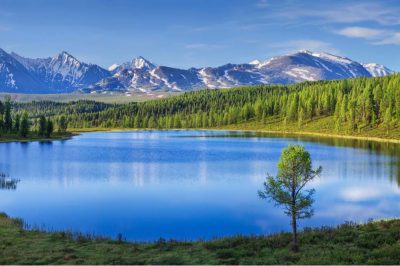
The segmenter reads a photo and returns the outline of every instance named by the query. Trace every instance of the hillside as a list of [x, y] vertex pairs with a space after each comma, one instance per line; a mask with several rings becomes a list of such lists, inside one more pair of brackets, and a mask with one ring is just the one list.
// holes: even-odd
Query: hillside
[[[183, 128], [230, 128], [301, 132], [302, 131], [340, 135], [352, 135], [385, 138], [400, 139], [399, 123], [400, 119], [400, 75], [391, 75], [386, 77], [376, 78], [363, 78], [335, 81], [308, 82], [289, 85], [263, 85], [222, 90], [210, 90], [190, 92], [177, 96], [164, 99], [135, 103], [108, 106], [100, 109], [86, 108], [75, 109], [70, 107], [78, 103], [56, 104], [49, 102], [40, 102], [16, 105], [17, 110], [28, 109], [33, 119], [41, 114], [56, 118], [62, 114], [66, 114], [70, 128], [104, 128], [156, 128], [160, 129]], [[102, 106], [95, 102], [77, 102], [82, 106]]]

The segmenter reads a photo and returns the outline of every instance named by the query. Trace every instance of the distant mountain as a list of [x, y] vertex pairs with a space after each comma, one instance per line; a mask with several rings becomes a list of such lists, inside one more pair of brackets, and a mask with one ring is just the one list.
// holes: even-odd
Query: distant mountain
[[120, 64], [114, 64], [106, 70], [97, 65], [83, 63], [68, 53], [62, 52], [54, 57], [34, 59], [25, 58], [14, 53], [9, 54], [0, 49], [0, 91], [7, 92], [36, 93], [57, 93], [81, 91], [90, 93], [94, 92], [161, 91], [183, 91], [203, 89], [207, 88], [214, 89], [246, 85], [265, 84], [287, 84], [305, 81], [328, 80], [362, 77], [375, 77], [395, 73], [381, 64], [361, 64], [348, 58], [326, 53], [317, 53], [305, 50], [301, 50], [295, 53], [276, 57], [266, 60], [254, 60], [248, 63], [240, 64], [228, 64], [217, 67], [212, 67], [181, 69], [164, 66], [159, 66], [142, 57], [134, 58], [132, 61]]
[[394, 74], [395, 72], [387, 68], [383, 65], [374, 63], [369, 63], [367, 64], [363, 64], [363, 67], [374, 77], [386, 76], [387, 75]]
[[325, 80], [329, 80], [351, 78], [365, 76], [371, 76], [369, 72], [360, 64], [347, 58], [334, 55], [327, 53], [314, 53], [306, 50], [302, 50], [297, 53], [276, 57], [258, 64], [253, 64], [265, 78], [268, 83], [293, 83], [305, 81]]
[[[24, 92], [51, 93], [57, 93], [72, 92], [88, 86], [97, 82], [102, 79], [111, 76], [110, 72], [96, 65], [82, 63], [74, 57], [66, 52], [62, 52], [54, 57], [34, 59], [26, 58], [12, 52], [8, 57], [19, 62], [25, 69], [31, 77], [40, 82], [41, 86], [41, 90], [37, 90], [35, 85], [33, 83], [24, 87], [20, 87], [15, 91]], [[3, 91], [12, 91], [16, 88], [8, 87]]]
[[[266, 61], [254, 60], [246, 64], [228, 64], [218, 67], [192, 68], [187, 70], [172, 68], [161, 66], [157, 66], [141, 57], [130, 62], [122, 64], [117, 67], [113, 67], [113, 76], [100, 81], [96, 84], [88, 87], [86, 91], [111, 91], [115, 90], [142, 91], [152, 91], [156, 90], [171, 91], [182, 91], [206, 88], [216, 89], [217, 88], [227, 88], [236, 86], [262, 84], [287, 84], [305, 81], [327, 80], [388, 75], [394, 72], [381, 65], [375, 64], [367, 64], [363, 65], [348, 58], [326, 53], [316, 53], [305, 50], [301, 50], [295, 53], [282, 56], [274, 57]], [[134, 64], [139, 60], [143, 60], [141, 64]], [[140, 67], [143, 63], [146, 67]]]
[[23, 64], [7, 53], [4, 50], [0, 49], [0, 91], [5, 92], [30, 92], [32, 93], [36, 92], [41, 93], [46, 90], [46, 85], [38, 79], [27, 70]]

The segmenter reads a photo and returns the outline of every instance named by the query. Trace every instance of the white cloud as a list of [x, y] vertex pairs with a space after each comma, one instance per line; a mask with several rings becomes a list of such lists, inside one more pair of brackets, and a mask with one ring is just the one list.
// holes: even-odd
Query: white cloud
[[378, 29], [362, 27], [347, 27], [336, 31], [337, 34], [352, 38], [360, 38], [365, 39], [371, 41], [372, 44], [377, 45], [400, 45], [400, 32], [395, 32], [390, 30], [384, 29]]
[[275, 43], [270, 45], [270, 47], [275, 48], [282, 48], [281, 52], [286, 52], [284, 53], [292, 52], [304, 49], [309, 50], [316, 52], [327, 52], [336, 54], [340, 54], [340, 51], [335, 48], [332, 44], [327, 42], [316, 40], [292, 40], [290, 41], [285, 41], [281, 43]]
[[373, 43], [373, 44], [378, 45], [400, 45], [400, 32], [394, 32], [389, 36], [379, 41]]
[[374, 199], [378, 198], [383, 195], [382, 191], [379, 190], [373, 187], [350, 187], [343, 190], [342, 190], [340, 194], [341, 194], [342, 198], [347, 201], [362, 201]]
[[363, 27], [346, 27], [336, 32], [340, 35], [342, 35], [348, 37], [361, 38], [369, 40], [372, 40], [386, 35], [387, 33], [385, 30], [375, 29]]

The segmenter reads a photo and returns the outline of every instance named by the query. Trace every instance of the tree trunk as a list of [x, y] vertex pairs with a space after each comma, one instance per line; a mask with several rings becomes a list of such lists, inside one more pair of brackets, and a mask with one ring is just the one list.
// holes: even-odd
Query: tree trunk
[[291, 211], [292, 217], [292, 237], [293, 241], [292, 246], [292, 251], [296, 252], [298, 251], [297, 234], [297, 223], [296, 219], [297, 213], [296, 202], [295, 187], [296, 187], [295, 183], [296, 179], [294, 175], [293, 174], [292, 181], [292, 189], [291, 193], [292, 207]]
[[292, 245], [293, 243], [292, 249], [295, 253], [296, 252], [298, 251], [297, 234], [297, 225], [296, 216], [294, 212], [292, 215], [292, 238], [293, 242]]

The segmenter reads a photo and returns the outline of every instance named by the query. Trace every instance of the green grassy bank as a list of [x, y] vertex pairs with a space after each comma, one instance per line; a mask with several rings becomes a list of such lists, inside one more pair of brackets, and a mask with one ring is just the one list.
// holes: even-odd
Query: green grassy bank
[[161, 240], [150, 243], [136, 243], [92, 237], [64, 232], [44, 232], [36, 230], [23, 230], [22, 220], [9, 218], [4, 214], [0, 214], [0, 264], [400, 264], [400, 220], [394, 220], [371, 222], [361, 225], [349, 223], [336, 227], [325, 227], [313, 229], [306, 229], [299, 234], [300, 252], [294, 253], [289, 250], [291, 238], [290, 233], [281, 233], [268, 236], [238, 236], [206, 241], [182, 242]]
[[[283, 133], [281, 134], [292, 133], [296, 135], [307, 135], [334, 138], [340, 138], [355, 139], [384, 142], [400, 143], [400, 125], [394, 126], [391, 130], [387, 131], [383, 126], [369, 127], [362, 128], [358, 131], [352, 131], [344, 129], [339, 131], [335, 129], [335, 123], [332, 116], [328, 116], [306, 121], [300, 126], [295, 122], [287, 122], [285, 125], [282, 120], [278, 118], [270, 118], [263, 121], [257, 121], [255, 118], [249, 121], [236, 124], [204, 128], [174, 128], [177, 129], [187, 130], [191, 129], [194, 130], [198, 129], [207, 130], [235, 130], [260, 132]], [[109, 131], [147, 130], [140, 128], [141, 129], [125, 127], [110, 128], [104, 127], [89, 127], [85, 128], [71, 128], [70, 131], [76, 133], [90, 132]], [[148, 130], [157, 130], [157, 128], [148, 128]]]
[[263, 132], [290, 133], [309, 135], [314, 135], [318, 136], [348, 138], [369, 140], [376, 141], [385, 141], [389, 142], [400, 143], [400, 125], [394, 125], [390, 130], [386, 130], [384, 126], [365, 127], [354, 131], [349, 130], [345, 125], [341, 128], [339, 130], [335, 128], [335, 122], [333, 116], [327, 116], [305, 121], [300, 127], [296, 122], [291, 122], [283, 123], [282, 119], [276, 118], [271, 118], [267, 119], [263, 122], [254, 119], [250, 121], [238, 124], [220, 126], [216, 129], [239, 130], [245, 130]]

